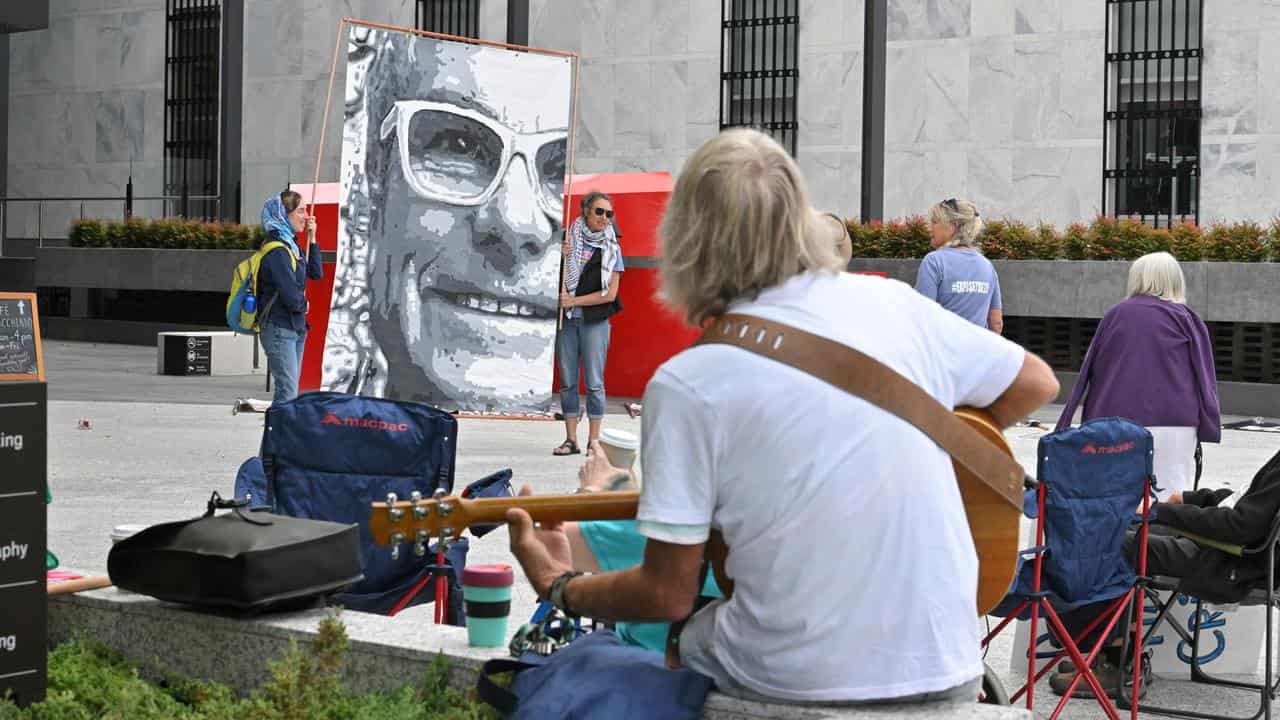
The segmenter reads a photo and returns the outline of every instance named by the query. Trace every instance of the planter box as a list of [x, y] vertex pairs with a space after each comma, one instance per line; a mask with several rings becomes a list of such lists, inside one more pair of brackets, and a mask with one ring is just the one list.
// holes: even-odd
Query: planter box
[[[1040, 317], [1099, 318], [1124, 297], [1130, 263], [1125, 261], [993, 260], [1000, 278], [1005, 314], [1011, 316]], [[1280, 323], [1280, 303], [1274, 302], [1272, 292], [1280, 286], [1280, 263], [1261, 263], [1194, 262], [1181, 264], [1187, 283], [1188, 304], [1204, 321], [1223, 322]], [[914, 284], [920, 261], [915, 259], [855, 259], [849, 265], [849, 270], [886, 272], [891, 278]]]
[[187, 250], [100, 248], [39, 248], [36, 253], [36, 285], [43, 287], [101, 288], [136, 290], [151, 290], [227, 292], [233, 267], [249, 255], [249, 250]]

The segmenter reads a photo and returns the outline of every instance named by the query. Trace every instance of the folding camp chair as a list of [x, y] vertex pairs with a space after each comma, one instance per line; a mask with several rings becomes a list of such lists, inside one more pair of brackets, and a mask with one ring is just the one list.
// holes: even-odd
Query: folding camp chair
[[[1254, 720], [1272, 717], [1272, 703], [1280, 689], [1280, 677], [1274, 677], [1279, 660], [1273, 647], [1273, 609], [1280, 608], [1280, 592], [1275, 591], [1275, 568], [1277, 549], [1280, 544], [1280, 512], [1272, 521], [1267, 539], [1253, 546], [1236, 548], [1220, 545], [1217, 549], [1242, 556], [1265, 554], [1268, 571], [1267, 584], [1253, 589], [1239, 604], [1243, 606], [1266, 606], [1263, 683], [1252, 683], [1229, 680], [1213, 676], [1201, 668], [1200, 639], [1201, 635], [1202, 601], [1195, 597], [1194, 628], [1189, 629], [1169, 613], [1180, 595], [1187, 594], [1183, 579], [1164, 576], [1153, 577], [1146, 592], [1157, 608], [1156, 617], [1144, 634], [1144, 643], [1164, 624], [1191, 647], [1190, 678], [1195, 683], [1228, 687], [1256, 692], [1259, 696], [1258, 710], [1249, 716], [1229, 716], [1141, 704], [1138, 708], [1144, 712], [1201, 720]], [[1202, 450], [1197, 444], [1195, 486], [1198, 490], [1202, 466]], [[1162, 602], [1155, 591], [1168, 592], [1168, 597]]]
[[[993, 614], [1005, 617], [983, 640], [984, 647], [1015, 618], [1030, 618], [1031, 647], [1028, 653], [1028, 682], [1009, 699], [1016, 704], [1025, 693], [1027, 709], [1033, 708], [1035, 683], [1051, 671], [1064, 656], [1069, 656], [1078, 673], [1051, 716], [1051, 720], [1058, 718], [1079, 683], [1084, 681], [1110, 720], [1120, 720], [1116, 709], [1091, 667], [1121, 619], [1134, 609], [1138, 614], [1137, 627], [1142, 627], [1142, 593], [1152, 478], [1153, 444], [1149, 431], [1123, 418], [1103, 418], [1044, 436], [1039, 443], [1037, 463], [1038, 484], [1027, 499], [1036, 520], [1035, 545], [1021, 552], [1021, 566], [1013, 588]], [[1066, 631], [1060, 612], [1109, 600], [1107, 609], [1075, 638]], [[1036, 639], [1042, 614], [1062, 650], [1037, 670]], [[1140, 504], [1137, 576], [1125, 555], [1125, 540]], [[1103, 632], [1086, 655], [1078, 645], [1100, 626]], [[1137, 703], [1141, 662], [1133, 663], [1132, 704]], [[1130, 656], [1136, 659], [1141, 655], [1141, 643]]]

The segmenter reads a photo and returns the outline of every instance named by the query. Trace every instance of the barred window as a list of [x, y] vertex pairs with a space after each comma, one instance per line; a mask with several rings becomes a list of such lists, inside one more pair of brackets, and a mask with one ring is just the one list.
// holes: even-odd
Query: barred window
[[479, 0], [416, 0], [416, 29], [475, 39], [479, 39]]
[[1199, 203], [1202, 39], [1202, 0], [1107, 0], [1105, 99], [1106, 103], [1104, 146], [1105, 163], [1103, 201], [1104, 213], [1135, 218], [1158, 227], [1199, 219]]
[[794, 155], [796, 150], [797, 114], [799, 0], [722, 0], [720, 128], [748, 126], [769, 133]]
[[164, 195], [200, 198], [178, 207], [178, 211], [194, 217], [212, 218], [217, 215], [216, 195], [219, 191], [219, 140], [221, 25], [222, 10], [220, 0], [166, 0], [166, 61], [164, 83], [165, 111], [164, 146]]

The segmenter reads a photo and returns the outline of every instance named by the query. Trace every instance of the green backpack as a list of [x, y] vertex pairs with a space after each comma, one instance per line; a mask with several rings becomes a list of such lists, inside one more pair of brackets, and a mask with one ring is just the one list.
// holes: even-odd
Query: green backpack
[[[262, 247], [237, 265], [233, 273], [227, 305], [226, 317], [229, 327], [237, 333], [256, 334], [261, 330], [259, 318], [265, 318], [276, 297], [270, 298], [265, 305], [260, 305], [257, 297], [259, 269], [263, 259], [267, 253], [278, 248], [287, 248], [286, 244], [277, 240], [264, 243]], [[289, 251], [292, 268], [296, 272], [297, 258]]]

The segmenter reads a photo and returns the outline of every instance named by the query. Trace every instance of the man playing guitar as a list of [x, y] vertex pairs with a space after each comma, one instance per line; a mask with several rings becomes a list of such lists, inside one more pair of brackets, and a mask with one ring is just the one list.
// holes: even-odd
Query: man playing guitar
[[[710, 540], [730, 548], [719, 572], [732, 580], [726, 595], [689, 618], [678, 637], [681, 663], [712, 678], [721, 691], [742, 697], [799, 702], [917, 701], [977, 696], [982, 667], [974, 602], [979, 564], [949, 455], [927, 436], [900, 418], [792, 367], [730, 346], [698, 345], [665, 362], [649, 383], [644, 398], [641, 493], [636, 528], [648, 539], [642, 564], [626, 570], [589, 575], [571, 572], [567, 539], [554, 523], [537, 528], [521, 508], [507, 511], [512, 550], [536, 591], [568, 613], [608, 620], [676, 622], [690, 617]], [[946, 407], [984, 407], [1005, 428], [1055, 397], [1059, 386], [1047, 365], [1018, 346], [946, 312], [900, 282], [843, 274], [833, 241], [844, 228], [811, 210], [800, 171], [785, 150], [760, 132], [739, 129], [723, 132], [691, 155], [680, 174], [662, 225], [664, 290], [695, 326], [729, 312], [780, 323], [851, 346], [898, 372]]]

